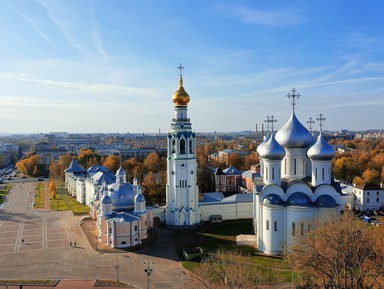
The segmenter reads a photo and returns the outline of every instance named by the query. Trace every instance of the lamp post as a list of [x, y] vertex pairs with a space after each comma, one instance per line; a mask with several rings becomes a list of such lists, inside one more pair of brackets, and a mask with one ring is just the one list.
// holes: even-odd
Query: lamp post
[[97, 252], [97, 242], [98, 236], [95, 236], [95, 249]]
[[117, 276], [116, 274], [117, 278], [117, 282], [119, 283], [119, 280], [118, 271], [120, 267], [119, 265], [115, 265], [116, 272]]
[[146, 261], [148, 262], [144, 262], [144, 264], [147, 264], [147, 268], [144, 270], [146, 274], [147, 278], [147, 287], [145, 288], [149, 289], [150, 277], [151, 274], [153, 270], [150, 267], [151, 263], [153, 266], [154, 262], [152, 262]]

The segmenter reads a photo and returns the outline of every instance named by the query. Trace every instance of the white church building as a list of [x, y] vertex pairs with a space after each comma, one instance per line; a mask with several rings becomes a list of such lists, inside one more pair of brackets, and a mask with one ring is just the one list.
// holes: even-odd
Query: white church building
[[285, 248], [289, 248], [296, 236], [303, 235], [311, 229], [311, 219], [335, 217], [340, 214], [341, 193], [340, 184], [333, 181], [331, 175], [331, 161], [335, 154], [334, 150], [326, 141], [322, 132], [322, 123], [324, 119], [320, 114], [320, 133], [315, 141], [312, 135], [298, 120], [294, 111], [296, 94], [294, 88], [288, 96], [292, 99], [293, 111], [291, 116], [285, 125], [275, 135], [273, 131], [257, 149], [260, 159], [260, 178], [255, 180], [253, 220], [255, 233], [257, 237], [259, 251], [272, 255], [280, 255]]
[[116, 171], [115, 177], [105, 166], [93, 166], [86, 170], [79, 165], [76, 159], [73, 159], [70, 165], [65, 171], [65, 182], [66, 188], [71, 195], [76, 198], [78, 202], [87, 204], [90, 208], [90, 214], [92, 218], [96, 220], [96, 224], [99, 241], [104, 243], [114, 248], [126, 248], [141, 244], [143, 240], [147, 238], [149, 229], [153, 228], [153, 207], [146, 207], [146, 202], [140, 186], [135, 178], [133, 184], [127, 182], [125, 170], [121, 167]]

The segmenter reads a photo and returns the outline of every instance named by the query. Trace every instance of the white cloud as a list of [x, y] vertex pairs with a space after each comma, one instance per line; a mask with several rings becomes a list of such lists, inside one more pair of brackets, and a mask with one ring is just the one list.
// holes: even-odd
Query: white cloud
[[254, 9], [248, 7], [240, 6], [218, 5], [218, 9], [227, 15], [237, 18], [244, 22], [249, 23], [253, 23], [261, 25], [270, 26], [296, 26], [302, 24], [307, 21], [305, 17], [299, 13], [299, 10], [285, 9], [268, 10]]
[[135, 96], [139, 98], [145, 97], [146, 98], [156, 98], [161, 96], [161, 92], [157, 89], [153, 88], [148, 88], [125, 86], [101, 83], [73, 82], [69, 82], [57, 81], [46, 79], [40, 79], [35, 76], [26, 74], [14, 73], [0, 73], [0, 79], [10, 80], [23, 82], [30, 86], [47, 88], [50, 89], [61, 90], [62, 94], [74, 93], [81, 94], [105, 95], [118, 96]]
[[57, 45], [39, 28], [37, 24], [33, 21], [26, 15], [20, 11], [16, 9], [15, 9], [17, 12], [18, 13], [31, 25], [34, 31], [38, 34], [45, 40], [51, 44], [53, 45]]
[[89, 57], [96, 55], [98, 55], [104, 58], [109, 58], [103, 46], [101, 36], [97, 28], [97, 24], [94, 16], [93, 1], [87, 1], [83, 2], [87, 7], [77, 8], [86, 14], [80, 15], [75, 14], [76, 11], [72, 11], [65, 2], [44, 0], [35, 0], [46, 9], [50, 18], [53, 22], [58, 27], [66, 38], [69, 44], [84, 56]]

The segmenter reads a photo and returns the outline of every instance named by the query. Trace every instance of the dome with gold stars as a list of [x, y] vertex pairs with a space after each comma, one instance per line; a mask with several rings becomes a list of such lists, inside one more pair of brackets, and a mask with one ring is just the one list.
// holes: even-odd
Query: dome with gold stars
[[190, 97], [183, 87], [183, 81], [181, 76], [180, 75], [179, 87], [172, 97], [172, 100], [176, 106], [187, 106], [188, 102], [190, 101]]

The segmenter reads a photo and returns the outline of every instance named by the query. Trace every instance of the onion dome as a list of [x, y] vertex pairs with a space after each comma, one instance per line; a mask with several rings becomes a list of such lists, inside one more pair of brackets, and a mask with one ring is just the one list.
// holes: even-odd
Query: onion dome
[[333, 208], [337, 206], [335, 199], [332, 196], [328, 195], [320, 195], [316, 200], [316, 202], [315, 202], [318, 207], [325, 208]]
[[126, 173], [124, 169], [120, 166], [121, 167], [117, 170], [116, 175], [122, 176], [126, 175]]
[[283, 147], [277, 142], [273, 134], [258, 152], [261, 158], [265, 158], [271, 160], [279, 160], [283, 159], [285, 155], [285, 151]]
[[309, 197], [305, 194], [302, 192], [298, 192], [294, 193], [289, 197], [287, 201], [287, 205], [292, 206], [309, 206], [311, 205], [311, 201]]
[[313, 140], [312, 135], [300, 122], [297, 118], [294, 111], [291, 116], [287, 122], [276, 134], [276, 139], [278, 143], [284, 147], [289, 148], [303, 148], [307, 147], [311, 144]]
[[262, 153], [263, 148], [269, 139], [270, 137], [270, 135], [268, 136], [264, 139], [262, 143], [260, 143], [260, 145], [256, 148], [256, 152], [260, 155], [260, 153]]
[[279, 196], [275, 194], [270, 194], [264, 198], [263, 203], [265, 205], [283, 205], [283, 201], [280, 196]]
[[138, 187], [138, 192], [135, 197], [135, 202], [145, 202], [145, 198], [141, 191], [141, 186]]
[[333, 147], [330, 145], [328, 143], [324, 138], [323, 133], [321, 132], [318, 137], [316, 142], [309, 148], [307, 152], [307, 156], [311, 159], [318, 160], [330, 160], [335, 156], [335, 152]]
[[181, 76], [180, 75], [179, 86], [179, 87], [172, 97], [172, 100], [176, 106], [187, 106], [190, 100], [190, 96], [188, 94], [185, 90], [183, 86], [183, 81]]
[[110, 198], [107, 194], [103, 196], [101, 202], [103, 204], [111, 204], [112, 202], [111, 198]]

